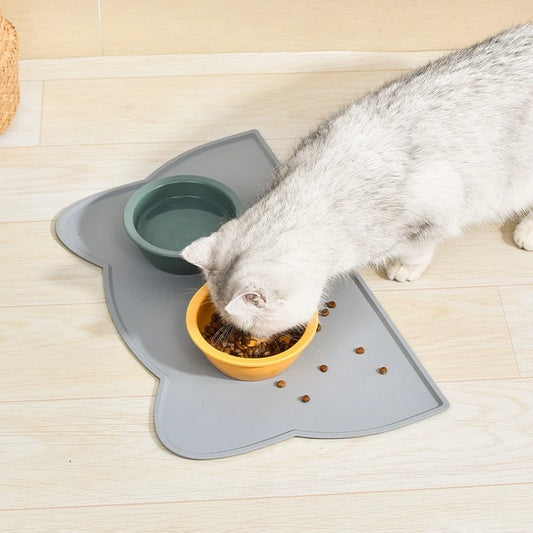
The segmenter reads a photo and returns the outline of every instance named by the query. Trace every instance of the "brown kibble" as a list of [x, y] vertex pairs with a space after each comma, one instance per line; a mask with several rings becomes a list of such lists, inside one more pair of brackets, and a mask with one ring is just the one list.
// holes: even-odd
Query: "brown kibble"
[[336, 302], [332, 300], [333, 301], [326, 302], [326, 306], [329, 308], [335, 308], [336, 306]]
[[321, 324], [319, 323], [317, 323], [317, 327], [316, 330], [317, 332], [321, 331]]
[[365, 352], [365, 351], [364, 347], [360, 346], [355, 349], [355, 353], [360, 354], [364, 354]]
[[325, 308], [320, 311], [320, 315], [324, 317], [329, 315], [329, 310], [326, 308]]
[[319, 366], [319, 370], [324, 373], [327, 372], [328, 368], [329, 367], [325, 364], [323, 364]]
[[283, 380], [279, 380], [276, 382], [276, 386], [279, 388], [284, 388], [286, 384], [287, 383]]
[[220, 317], [216, 313], [211, 316], [211, 321], [203, 329], [202, 334], [206, 341], [215, 348], [220, 351], [237, 357], [252, 358], [256, 358], [269, 357], [291, 348], [297, 341], [301, 335], [301, 331], [296, 330], [276, 336], [268, 340], [261, 341], [253, 339], [249, 334], [238, 330], [232, 330], [227, 335], [221, 335], [222, 330], [225, 326]]
[[304, 403], [306, 403], [310, 401], [310, 396], [306, 394], [302, 396], [301, 397], [301, 401]]
[[378, 369], [378, 372], [383, 375], [387, 373], [388, 372], [387, 367], [383, 366]]

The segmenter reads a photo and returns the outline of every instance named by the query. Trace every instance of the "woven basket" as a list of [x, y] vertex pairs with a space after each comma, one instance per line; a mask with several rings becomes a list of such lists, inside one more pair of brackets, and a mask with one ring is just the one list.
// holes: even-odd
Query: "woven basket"
[[0, 13], [0, 134], [7, 129], [15, 114], [19, 102], [20, 96], [18, 78], [18, 37], [14, 26]]

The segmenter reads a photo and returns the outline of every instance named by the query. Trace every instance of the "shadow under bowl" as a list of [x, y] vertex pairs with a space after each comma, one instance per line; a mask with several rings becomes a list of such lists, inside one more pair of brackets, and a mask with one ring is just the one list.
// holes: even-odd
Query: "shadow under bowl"
[[315, 313], [308, 323], [300, 339], [289, 349], [276, 355], [259, 358], [247, 358], [231, 355], [221, 351], [209, 344], [202, 334], [206, 325], [210, 323], [212, 316], [216, 311], [210, 299], [208, 288], [205, 284], [198, 290], [190, 301], [186, 313], [186, 325], [190, 338], [206, 357], [215, 367], [228, 376], [239, 380], [250, 381], [256, 381], [268, 379], [280, 374], [296, 361], [299, 356], [310, 343], [316, 332], [318, 321], [318, 313]]
[[194, 274], [199, 272], [198, 268], [181, 258], [181, 251], [190, 243], [215, 231], [224, 223], [242, 213], [242, 203], [236, 194], [227, 186], [211, 178], [193, 175], [180, 175], [152, 180], [135, 191], [129, 199], [124, 209], [123, 218], [125, 230], [149, 261], [160, 270], [175, 274]]

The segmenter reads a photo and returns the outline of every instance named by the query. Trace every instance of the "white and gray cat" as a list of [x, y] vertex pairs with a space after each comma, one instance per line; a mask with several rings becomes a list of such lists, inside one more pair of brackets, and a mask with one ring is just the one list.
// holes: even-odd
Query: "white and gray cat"
[[214, 304], [228, 323], [262, 338], [307, 322], [318, 306], [327, 282], [366, 266], [385, 266], [390, 280], [408, 281], [417, 279], [427, 267], [439, 242], [455, 236], [471, 224], [499, 222], [511, 217], [522, 217], [513, 234], [517, 246], [533, 251], [533, 24], [526, 24], [508, 30], [470, 48], [454, 52], [382, 86], [336, 113], [300, 142], [291, 156], [280, 166], [269, 190], [239, 217], [226, 223], [214, 234], [196, 241], [183, 250], [183, 257], [204, 271]]

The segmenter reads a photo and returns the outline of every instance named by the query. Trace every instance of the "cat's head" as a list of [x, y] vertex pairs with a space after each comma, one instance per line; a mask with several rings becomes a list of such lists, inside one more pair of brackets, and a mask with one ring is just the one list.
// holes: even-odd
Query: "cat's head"
[[183, 258], [199, 267], [204, 273], [213, 303], [224, 321], [257, 337], [268, 337], [300, 325], [305, 325], [316, 310], [321, 294], [322, 287], [310, 281], [302, 270], [301, 261], [291, 259], [290, 254], [285, 257], [273, 257], [263, 249], [254, 249], [253, 245], [237, 233], [236, 221], [230, 221], [217, 232], [193, 242], [182, 251]]

